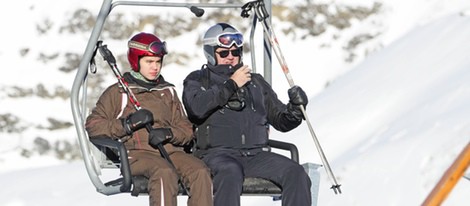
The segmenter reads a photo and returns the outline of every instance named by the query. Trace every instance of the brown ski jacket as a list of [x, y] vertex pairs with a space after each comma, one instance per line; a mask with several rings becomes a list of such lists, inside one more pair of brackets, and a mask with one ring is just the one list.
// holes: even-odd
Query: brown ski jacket
[[[165, 81], [161, 75], [155, 84], [148, 83], [135, 79], [127, 71], [123, 76], [136, 98], [140, 103], [141, 107], [147, 109], [153, 113], [154, 119], [153, 127], [158, 128], [162, 127], [171, 129], [174, 137], [170, 142], [164, 145], [168, 153], [178, 150], [183, 150], [182, 146], [190, 143], [193, 138], [192, 125], [189, 121], [179, 98], [173, 85]], [[127, 117], [130, 114], [136, 111], [133, 105], [129, 100], [127, 95], [117, 82], [108, 87], [102, 94], [96, 104], [96, 106], [86, 120], [86, 129], [90, 138], [103, 137], [122, 140], [128, 150], [139, 149], [155, 151], [148, 143], [148, 133], [145, 128], [139, 129], [127, 137], [122, 124], [122, 119]]]

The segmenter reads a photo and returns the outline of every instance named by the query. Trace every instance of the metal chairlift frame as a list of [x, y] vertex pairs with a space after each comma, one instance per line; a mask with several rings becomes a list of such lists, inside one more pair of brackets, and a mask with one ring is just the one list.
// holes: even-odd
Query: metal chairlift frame
[[[132, 183], [131, 181], [129, 168], [125, 166], [127, 159], [127, 153], [121, 142], [102, 139], [94, 140], [93, 142], [89, 139], [84, 126], [84, 121], [87, 115], [86, 109], [87, 97], [87, 90], [86, 86], [89, 66], [90, 61], [94, 58], [94, 50], [103, 29], [106, 20], [112, 9], [118, 6], [142, 6], [165, 7], [185, 7], [189, 9], [194, 7], [199, 8], [241, 8], [244, 4], [230, 3], [183, 3], [161, 2], [149, 0], [126, 1], [112, 0], [103, 0], [103, 2], [87, 45], [76, 74], [71, 91], [71, 107], [80, 147], [88, 175], [98, 192], [107, 195], [111, 195], [129, 191]], [[97, 165], [101, 160], [96, 156], [96, 151], [100, 152], [95, 145], [114, 149], [120, 156], [120, 160], [123, 165], [119, 165], [123, 176], [124, 182], [104, 183], [100, 177], [101, 173], [101, 168], [107, 167], [106, 164], [110, 167], [116, 167], [114, 162]], [[316, 205], [319, 182], [319, 175], [317, 168], [321, 165], [310, 163], [305, 163], [304, 166], [312, 181], [312, 205]], [[265, 34], [263, 46], [264, 46], [264, 78], [271, 84], [271, 49]], [[296, 146], [292, 144], [273, 140], [270, 140], [270, 146], [290, 151], [292, 159], [298, 162], [298, 152]], [[257, 22], [253, 22], [251, 30], [250, 43], [254, 48], [254, 33]], [[271, 0], [265, 0], [268, 11], [271, 12]], [[254, 195], [276, 195], [269, 191], [262, 193], [254, 193]], [[252, 52], [252, 64], [254, 68], [256, 66], [254, 52]], [[104, 155], [101, 152], [101, 159]], [[279, 193], [280, 190], [274, 193]]]

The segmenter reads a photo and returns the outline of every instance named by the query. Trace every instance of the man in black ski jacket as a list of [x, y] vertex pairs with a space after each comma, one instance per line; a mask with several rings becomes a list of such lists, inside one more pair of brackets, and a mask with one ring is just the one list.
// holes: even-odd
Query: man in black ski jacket
[[244, 177], [258, 177], [271, 180], [282, 188], [282, 206], [306, 206], [311, 205], [310, 180], [302, 166], [286, 157], [269, 151], [268, 146], [269, 127], [273, 126], [277, 131], [288, 132], [302, 123], [303, 115], [299, 105], [307, 106], [308, 98], [303, 90], [297, 86], [292, 87], [288, 91], [290, 101], [287, 105], [281, 102], [274, 91], [261, 75], [251, 72], [250, 68], [242, 63], [243, 35], [231, 25], [223, 23], [218, 23], [208, 29], [204, 36], [204, 52], [208, 62], [200, 69], [189, 74], [184, 81], [183, 100], [189, 119], [196, 125], [197, 149], [195, 154], [203, 160], [211, 170], [213, 178], [214, 206], [240, 206], [240, 198]]

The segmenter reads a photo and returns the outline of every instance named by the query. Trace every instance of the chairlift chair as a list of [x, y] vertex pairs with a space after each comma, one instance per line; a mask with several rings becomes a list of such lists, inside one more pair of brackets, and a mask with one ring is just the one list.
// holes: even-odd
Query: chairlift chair
[[[143, 0], [133, 1], [103, 0], [103, 2], [87, 45], [82, 59], [81, 59], [71, 91], [71, 106], [78, 139], [81, 151], [89, 178], [99, 193], [106, 195], [112, 195], [122, 193], [130, 193], [134, 196], [147, 193], [147, 179], [142, 176], [132, 176], [127, 156], [127, 151], [123, 143], [107, 138], [96, 138], [90, 139], [85, 131], [84, 121], [88, 115], [86, 111], [87, 95], [87, 81], [89, 70], [90, 61], [94, 58], [94, 50], [104, 26], [106, 19], [114, 7], [123, 5], [128, 6], [180, 7], [184, 7], [189, 8], [198, 18], [201, 14], [201, 8], [241, 8], [244, 4], [230, 3], [182, 3], [160, 2], [150, 0], [144, 1]], [[281, 188], [272, 182], [259, 178], [245, 178], [244, 182], [242, 195], [271, 196], [275, 199], [280, 199], [281, 192]], [[302, 164], [310, 176], [312, 183], [312, 205], [316, 205], [319, 182], [319, 175], [317, 168], [321, 165], [310, 163]], [[273, 148], [289, 151], [291, 159], [299, 163], [299, 156], [297, 148], [294, 144], [273, 140], [269, 140], [269, 146]], [[110, 168], [118, 169], [120, 173], [115, 179], [104, 181], [101, 169]], [[270, 78], [271, 60], [265, 58], [265, 78]], [[251, 45], [253, 43], [255, 24], [253, 24], [250, 39]], [[270, 55], [270, 50], [265, 45], [265, 57]], [[184, 190], [180, 187], [180, 195], [185, 195]], [[254, 65], [254, 55], [252, 54], [253, 67]], [[266, 0], [267, 4], [270, 5], [270, 0]]]

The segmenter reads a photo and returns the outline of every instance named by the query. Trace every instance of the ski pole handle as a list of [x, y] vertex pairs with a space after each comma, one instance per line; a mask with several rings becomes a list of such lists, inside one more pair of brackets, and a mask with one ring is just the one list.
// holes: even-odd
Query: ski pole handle
[[258, 0], [257, 2], [259, 5], [254, 8], [257, 8], [257, 11], [256, 12], [259, 19], [259, 21], [264, 21], [270, 16], [265, 6], [263, 1], [262, 0]]
[[103, 56], [104, 60], [108, 62], [111, 65], [116, 65], [116, 60], [114, 56], [111, 51], [107, 48], [107, 45], [101, 45], [102, 43], [102, 41], [99, 41], [98, 44], [99, 51], [102, 56]]

